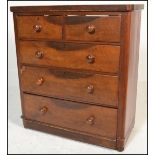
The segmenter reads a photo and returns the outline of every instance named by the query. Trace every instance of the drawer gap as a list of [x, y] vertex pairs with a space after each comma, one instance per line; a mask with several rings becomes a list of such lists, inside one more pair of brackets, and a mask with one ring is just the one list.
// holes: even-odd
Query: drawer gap
[[65, 15], [68, 17], [79, 16], [86, 16], [84, 15], [72, 14], [69, 15]]
[[100, 14], [102, 15], [96, 14], [82, 14], [84, 15], [76, 14], [69, 14], [65, 16], [69, 17], [73, 17], [76, 16], [74, 17], [80, 16], [93, 17], [105, 17], [116, 16], [120, 16], [120, 14], [116, 15], [110, 14]]
[[23, 92], [24, 94], [33, 95], [43, 97], [54, 99], [65, 101], [79, 103], [80, 104], [84, 104], [92, 106], [102, 107], [106, 108], [117, 109], [119, 108], [117, 106], [113, 106], [104, 104], [100, 105], [102, 104], [96, 104], [98, 103], [91, 102], [77, 101], [66, 98], [59, 97], [55, 96], [48, 96], [44, 94], [39, 94], [38, 92], [38, 94], [30, 92], [24, 91]]
[[111, 15], [106, 14], [108, 15], [97, 15], [93, 14], [95, 15], [84, 15], [90, 17], [95, 17], [93, 16], [97, 17], [95, 16], [100, 17], [109, 17]]

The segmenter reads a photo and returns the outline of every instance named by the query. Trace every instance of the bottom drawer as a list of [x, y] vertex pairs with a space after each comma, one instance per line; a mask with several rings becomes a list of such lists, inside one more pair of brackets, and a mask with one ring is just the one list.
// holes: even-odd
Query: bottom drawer
[[117, 111], [116, 109], [100, 107], [101, 106], [96, 106], [85, 104], [74, 102], [67, 101], [56, 99], [38, 96], [34, 95], [24, 94], [24, 108], [25, 118], [34, 120], [66, 128], [93, 134], [111, 138], [112, 139], [116, 139], [117, 116]]

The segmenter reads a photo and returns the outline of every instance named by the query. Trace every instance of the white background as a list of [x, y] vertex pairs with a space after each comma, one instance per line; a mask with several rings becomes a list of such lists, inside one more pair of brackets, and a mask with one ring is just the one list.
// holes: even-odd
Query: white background
[[[14, 109], [13, 108], [14, 112], [19, 111], [19, 113], [9, 116], [13, 118], [13, 122], [16, 126], [11, 126], [13, 130], [19, 129], [15, 132], [11, 132], [15, 135], [8, 136], [12, 138], [12, 140], [17, 139], [22, 140], [20, 141], [12, 141], [12, 145], [16, 145], [18, 146], [16, 148], [12, 148], [9, 153], [21, 153], [21, 151], [31, 151], [29, 152], [24, 152], [27, 153], [41, 153], [39, 149], [43, 149], [48, 151], [42, 153], [99, 153], [117, 153], [117, 152], [107, 149], [102, 148], [73, 141], [68, 140], [53, 136], [36, 132], [28, 131], [24, 131], [20, 120], [15, 118], [17, 118], [21, 116], [19, 109]], [[10, 99], [13, 99], [19, 102], [19, 101], [20, 100], [15, 97], [19, 95], [18, 88], [18, 82], [16, 66], [15, 44], [14, 39], [13, 26], [12, 15], [9, 11], [9, 54], [9, 67], [9, 88], [16, 88], [14, 89], [18, 95], [14, 96], [10, 96], [14, 94], [10, 94], [9, 98], [14, 97]], [[145, 8], [142, 13], [141, 34], [140, 54], [139, 71], [139, 82], [146, 82], [146, 71], [147, 73], [146, 65], [147, 61], [146, 60], [147, 55], [146, 50], [147, 35], [146, 30], [146, 2], [145, 4]], [[147, 138], [145, 137], [141, 137], [142, 135], [139, 137], [137, 133], [137, 137], [134, 138], [128, 141], [131, 143], [128, 143], [126, 150], [130, 151], [128, 152], [122, 152], [125, 153], [146, 153], [146, 146], [145, 139], [140, 139], [143, 138]], [[64, 4], [98, 4], [110, 4], [110, 3], [114, 4], [117, 2], [90, 2], [86, 1], [88, 2], [11, 2], [8, 4], [12, 6], [15, 5], [54, 5], [59, 4], [63, 5]], [[139, 145], [138, 149], [134, 144], [135, 147], [132, 147], [131, 146], [133, 142], [137, 138], [139, 138]], [[33, 138], [32, 139], [26, 138], [25, 140], [23, 136], [31, 135], [31, 134], [35, 136], [29, 136]], [[1, 62], [4, 62], [6, 57], [5, 53], [4, 52], [4, 57], [0, 57], [2, 58]], [[28, 145], [22, 145], [23, 141], [24, 140], [30, 141], [28, 142], [30, 143], [25, 143]], [[39, 136], [43, 142], [40, 143], [42, 144], [38, 144]], [[141, 95], [146, 95], [146, 91], [144, 89], [144, 92], [141, 92]], [[2, 42], [6, 41], [5, 40], [5, 35], [4, 34]], [[37, 144], [38, 145], [31, 144], [31, 142], [36, 142]], [[4, 5], [2, 9], [2, 10], [6, 11]], [[146, 134], [146, 130], [144, 130], [142, 134]], [[6, 80], [5, 78], [1, 80], [4, 82]], [[2, 19], [7, 20], [3, 18], [5, 17], [5, 12], [4, 15]], [[4, 68], [4, 73], [2, 74], [5, 74], [6, 70]], [[14, 105], [12, 101], [12, 109]], [[50, 147], [46, 142], [50, 143]], [[15, 142], [20, 142], [17, 144], [15, 144]], [[3, 32], [5, 32], [5, 29], [3, 29]], [[50, 137], [47, 141], [47, 137]], [[131, 2], [133, 3], [135, 4], [136, 2]], [[139, 125], [137, 129], [139, 130]], [[124, 2], [120, 2], [121, 4]], [[126, 2], [129, 4], [130, 2]], [[141, 2], [139, 3], [143, 3], [145, 2]], [[19, 104], [18, 107], [20, 108]], [[3, 112], [1, 113], [4, 113], [4, 109]], [[3, 97], [5, 97], [4, 94]], [[19, 131], [18, 133], [16, 132]], [[87, 151], [89, 150], [90, 152]], [[37, 145], [37, 149], [36, 148]]]

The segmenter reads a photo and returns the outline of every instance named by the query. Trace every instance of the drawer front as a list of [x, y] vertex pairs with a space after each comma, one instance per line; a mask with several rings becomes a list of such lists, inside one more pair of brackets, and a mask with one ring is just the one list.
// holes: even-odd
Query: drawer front
[[17, 16], [17, 23], [18, 37], [24, 39], [24, 38], [29, 39], [58, 39], [58, 40], [62, 39], [62, 17], [60, 16]]
[[92, 41], [97, 41], [114, 42], [120, 42], [120, 31], [121, 17], [119, 16], [114, 16], [98, 17], [76, 16], [72, 17], [66, 17], [65, 24], [66, 22], [65, 28], [66, 40], [73, 40]]
[[66, 128], [89, 133], [103, 136], [114, 139], [116, 138], [117, 116], [117, 111], [116, 109], [100, 107], [99, 106], [95, 106], [73, 102], [49, 98], [25, 94], [24, 97], [24, 104], [25, 116], [26, 118], [54, 125]]
[[117, 73], [119, 69], [119, 63], [120, 47], [118, 46], [103, 45], [83, 44], [66, 43], [64, 44], [60, 43], [48, 42], [24, 41], [20, 41], [20, 55], [21, 61], [22, 63], [39, 65], [48, 66], [60, 67], [74, 69], [79, 69], [97, 71], [108, 72], [113, 73]]
[[23, 71], [21, 76], [22, 82], [22, 87], [23, 91], [42, 95], [67, 99], [75, 101], [79, 101], [89, 103], [95, 103], [101, 105], [117, 106], [118, 98], [117, 94], [118, 92], [118, 77], [116, 76], [106, 76], [89, 73], [89, 74], [84, 73], [74, 72], [59, 70], [49, 69], [45, 68], [25, 67], [24, 71]]

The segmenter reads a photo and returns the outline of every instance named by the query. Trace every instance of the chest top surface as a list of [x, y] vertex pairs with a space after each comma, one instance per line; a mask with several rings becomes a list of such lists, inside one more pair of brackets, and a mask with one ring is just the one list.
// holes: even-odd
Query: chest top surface
[[62, 11], [82, 11], [80, 12], [87, 11], [104, 12], [108, 11], [115, 12], [120, 12], [129, 11], [140, 10], [144, 8], [144, 5], [142, 4], [128, 4], [126, 5], [65, 5], [61, 6], [63, 5], [57, 6], [14, 6], [10, 8], [12, 12], [16, 12], [20, 13], [25, 12], [45, 12]]

